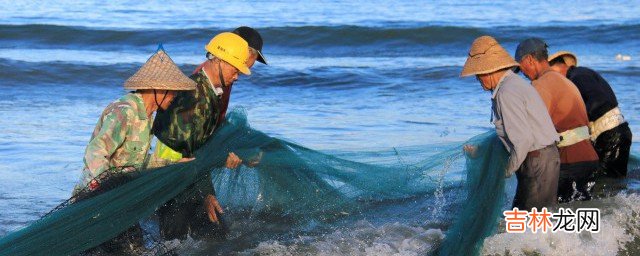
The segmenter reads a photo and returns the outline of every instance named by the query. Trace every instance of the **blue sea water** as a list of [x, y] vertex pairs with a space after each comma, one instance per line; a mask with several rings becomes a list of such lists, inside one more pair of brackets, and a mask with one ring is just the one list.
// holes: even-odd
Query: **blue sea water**
[[[246, 108], [253, 127], [276, 137], [283, 138], [320, 151], [337, 153], [402, 149], [464, 140], [490, 129], [490, 97], [474, 79], [458, 78], [471, 42], [480, 35], [493, 35], [512, 54], [519, 41], [531, 36], [545, 38], [551, 51], [570, 50], [578, 56], [579, 64], [599, 71], [611, 84], [633, 133], [640, 133], [640, 2], [580, 1], [517, 2], [513, 1], [410, 1], [296, 2], [288, 1], [230, 2], [134, 1], [0, 1], [0, 192], [0, 236], [27, 225], [67, 198], [80, 173], [85, 145], [102, 109], [124, 92], [122, 85], [161, 43], [186, 73], [205, 59], [203, 47], [214, 34], [243, 25], [253, 26], [262, 34], [265, 44], [263, 51], [270, 65], [255, 64], [252, 76], [241, 77], [234, 87], [230, 106]], [[262, 241], [246, 241], [239, 246], [217, 245], [216, 253], [259, 254], [418, 254], [437, 242], [447, 226], [446, 219], [413, 213], [418, 206], [405, 203], [389, 207], [389, 217], [378, 214], [353, 219], [303, 238], [294, 239], [265, 235]], [[508, 243], [515, 238], [499, 236], [488, 238], [487, 253], [504, 244], [515, 253], [534, 247], [546, 254], [563, 254], [563, 248], [573, 248], [585, 243], [572, 237], [558, 237], [560, 246], [545, 251], [547, 244], [528, 237], [532, 247], [521, 248]], [[593, 244], [596, 254], [610, 254], [629, 238], [623, 234], [596, 238]], [[593, 201], [596, 206], [615, 205], [638, 207], [640, 198], [631, 188], [630, 195]], [[440, 199], [435, 195], [416, 204], [424, 207]], [[631, 175], [630, 187], [638, 191], [638, 175]], [[633, 149], [640, 152], [639, 138], [635, 135]], [[627, 62], [616, 59], [618, 54], [631, 56]], [[610, 220], [614, 231], [618, 222]], [[621, 210], [615, 214], [625, 216], [626, 212]], [[374, 162], [374, 158], [360, 160]]]

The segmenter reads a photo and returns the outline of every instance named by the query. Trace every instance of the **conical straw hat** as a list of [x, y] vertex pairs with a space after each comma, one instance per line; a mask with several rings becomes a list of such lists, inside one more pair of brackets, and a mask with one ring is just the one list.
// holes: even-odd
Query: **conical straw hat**
[[146, 63], [131, 77], [125, 81], [124, 86], [125, 90], [151, 89], [166, 90], [195, 90], [196, 83], [184, 74], [166, 53], [162, 47], [159, 47], [158, 51], [148, 59]]
[[492, 36], [481, 36], [474, 41], [469, 52], [468, 57], [461, 73], [461, 77], [474, 75], [491, 73], [506, 68], [520, 66], [500, 45]]
[[568, 51], [559, 51], [549, 56], [548, 61], [550, 62], [557, 58], [562, 57], [564, 62], [567, 66], [577, 66], [577, 59], [576, 55]]

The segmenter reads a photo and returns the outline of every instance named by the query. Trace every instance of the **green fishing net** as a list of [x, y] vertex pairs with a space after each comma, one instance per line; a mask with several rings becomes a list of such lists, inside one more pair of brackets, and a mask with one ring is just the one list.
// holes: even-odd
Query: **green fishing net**
[[[172, 165], [157, 169], [141, 170], [131, 173], [118, 173], [109, 178], [117, 181], [111, 190], [80, 200], [74, 198], [30, 225], [0, 239], [0, 255], [66, 255], [80, 253], [111, 239], [151, 215], [166, 202], [178, 195], [190, 186], [211, 174], [218, 198], [226, 208], [241, 209], [254, 215], [266, 212], [295, 220], [311, 219], [329, 221], [351, 213], [358, 213], [375, 202], [413, 197], [417, 195], [432, 196], [440, 185], [438, 181], [447, 166], [464, 157], [461, 144], [438, 148], [438, 152], [414, 164], [403, 164], [375, 165], [346, 160], [306, 148], [287, 141], [271, 137], [250, 127], [244, 112], [236, 110], [228, 114], [226, 121], [206, 144], [196, 152], [194, 161]], [[500, 215], [504, 194], [504, 165], [507, 154], [492, 131], [476, 137], [465, 143], [478, 146], [478, 150], [466, 160], [465, 187], [467, 197], [459, 208], [456, 218], [439, 250], [443, 255], [464, 255], [477, 253], [485, 237], [491, 234]], [[229, 152], [234, 152], [246, 160], [261, 160], [257, 166], [240, 170], [222, 169]]]

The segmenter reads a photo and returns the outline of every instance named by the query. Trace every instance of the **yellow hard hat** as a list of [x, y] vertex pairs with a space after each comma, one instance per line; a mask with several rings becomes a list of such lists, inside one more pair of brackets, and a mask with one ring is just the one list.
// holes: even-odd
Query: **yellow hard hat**
[[218, 58], [225, 61], [238, 69], [242, 73], [249, 76], [251, 73], [246, 63], [249, 56], [249, 52], [248, 43], [241, 37], [230, 32], [223, 32], [212, 38], [209, 43], [205, 46], [205, 50], [212, 54]]

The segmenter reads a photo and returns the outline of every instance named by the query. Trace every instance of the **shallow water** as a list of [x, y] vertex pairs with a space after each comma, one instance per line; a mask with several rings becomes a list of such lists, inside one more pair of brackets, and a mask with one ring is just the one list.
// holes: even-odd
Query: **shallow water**
[[[68, 1], [64, 3], [0, 1], [0, 158], [0, 236], [27, 225], [67, 198], [80, 173], [85, 145], [102, 109], [124, 92], [121, 85], [161, 43], [186, 73], [204, 60], [202, 47], [215, 33], [242, 25], [254, 26], [263, 34], [268, 67], [257, 63], [252, 76], [242, 77], [235, 85], [231, 107], [245, 107], [254, 128], [314, 149], [353, 158], [365, 151], [374, 153], [356, 160], [380, 163], [398, 160], [389, 154], [395, 146], [401, 152], [419, 152], [420, 146], [464, 140], [491, 129], [489, 94], [482, 91], [475, 80], [458, 78], [469, 44], [479, 35], [493, 34], [511, 54], [519, 41], [529, 36], [538, 36], [548, 40], [550, 51], [569, 50], [577, 54], [580, 64], [600, 71], [613, 87], [633, 133], [640, 134], [640, 15], [639, 3], [635, 1], [612, 4], [602, 1], [571, 3], [534, 3], [498, 2], [488, 3], [412, 2], [402, 3], [375, 1], [349, 3], [236, 2], [212, 9], [206, 4], [159, 1], [142, 4], [117, 1], [104, 2]], [[448, 197], [458, 198], [455, 187], [459, 186], [459, 170], [451, 170], [444, 194], [429, 195], [401, 202], [392, 202], [359, 216], [351, 216], [337, 222], [289, 230], [290, 226], [275, 219], [263, 220], [274, 223], [264, 235], [245, 237], [245, 231], [227, 242], [199, 245], [221, 253], [254, 254], [348, 254], [357, 255], [420, 254], [438, 243], [450, 223]], [[629, 236], [620, 233], [618, 219], [629, 220], [625, 205], [637, 205], [638, 175], [629, 179], [630, 195], [592, 201], [598, 208], [616, 204], [607, 222], [614, 235], [594, 237], [586, 240], [562, 236], [555, 238], [528, 237], [530, 246], [546, 254], [562, 253], [562, 249], [593, 241], [595, 254], [608, 254]], [[525, 248], [512, 242], [521, 239], [497, 234], [485, 243], [485, 253], [501, 252], [504, 244], [513, 254]], [[553, 247], [534, 239], [561, 240], [562, 247]], [[616, 54], [631, 55], [631, 61], [616, 61]], [[256, 225], [237, 218], [237, 227]], [[639, 136], [635, 136], [633, 149], [640, 152]], [[420, 153], [415, 155], [406, 162], [420, 161]], [[194, 252], [187, 242], [184, 253]]]

